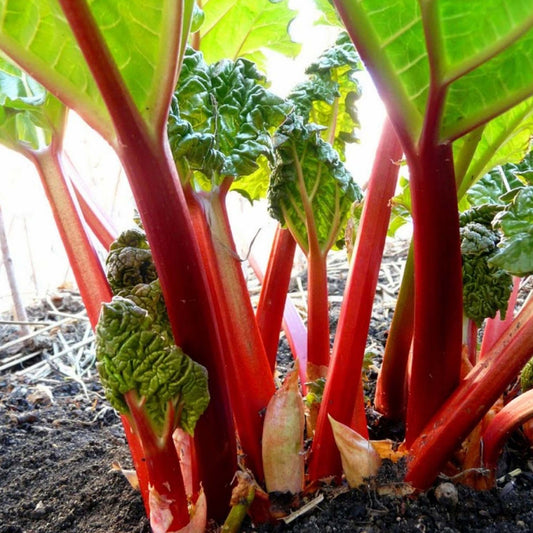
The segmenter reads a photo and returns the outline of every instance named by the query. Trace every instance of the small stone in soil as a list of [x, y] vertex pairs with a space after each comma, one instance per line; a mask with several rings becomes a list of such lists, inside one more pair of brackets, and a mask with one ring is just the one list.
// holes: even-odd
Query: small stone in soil
[[449, 482], [445, 482], [438, 485], [435, 489], [435, 497], [438, 502], [442, 505], [448, 508], [453, 508], [457, 505], [458, 501], [458, 493], [457, 489], [454, 484]]

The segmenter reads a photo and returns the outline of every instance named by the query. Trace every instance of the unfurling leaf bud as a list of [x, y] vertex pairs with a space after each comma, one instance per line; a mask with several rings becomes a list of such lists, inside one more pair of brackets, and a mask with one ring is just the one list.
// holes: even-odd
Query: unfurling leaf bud
[[303, 401], [298, 389], [298, 370], [293, 370], [286, 378], [281, 388], [277, 390], [271, 399], [267, 407], [264, 422], [262, 444], [263, 465], [266, 485], [268, 492], [289, 492], [295, 494], [303, 491], [304, 476], [303, 432], [305, 423]]
[[332, 428], [336, 444], [340, 452], [343, 471], [347, 481], [350, 487], [356, 488], [362, 485], [366, 480], [376, 475], [381, 463], [381, 459], [370, 441], [364, 438], [358, 433], [348, 426], [336, 421], [329, 415], [328, 415]]

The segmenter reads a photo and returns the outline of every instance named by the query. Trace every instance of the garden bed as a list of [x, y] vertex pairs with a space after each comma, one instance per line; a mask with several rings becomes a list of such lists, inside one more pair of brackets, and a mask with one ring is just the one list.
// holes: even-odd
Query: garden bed
[[[146, 533], [150, 530], [139, 493], [133, 490], [118, 468], [130, 469], [131, 463], [120, 420], [105, 399], [94, 368], [92, 338], [79, 297], [69, 293], [63, 293], [28, 309], [31, 320], [42, 322], [39, 335], [23, 344], [7, 344], [17, 337], [17, 325], [4, 323], [0, 328], [0, 458], [0, 533]], [[427, 493], [415, 496], [401, 480], [402, 465], [385, 461], [377, 479], [363, 489], [355, 490], [325, 485], [302, 500], [308, 509], [274, 525], [255, 526], [247, 519], [242, 531], [334, 532], [339, 531], [367, 532], [396, 531], [518, 532], [533, 531], [533, 454], [522, 435], [518, 432], [510, 439], [501, 462], [497, 488], [481, 493], [461, 486], [440, 495], [448, 480], [442, 477]], [[372, 395], [372, 385], [383, 349], [399, 283], [405, 246], [397, 243], [389, 246], [382, 268], [367, 349], [369, 353], [367, 395]], [[331, 317], [335, 326], [347, 271], [344, 256], [336, 255], [330, 263]], [[402, 428], [388, 424], [369, 408], [368, 413], [372, 438], [399, 437]], [[305, 276], [294, 281], [293, 296], [298, 306], [300, 292], [305, 290]], [[281, 366], [290, 361], [285, 352]]]

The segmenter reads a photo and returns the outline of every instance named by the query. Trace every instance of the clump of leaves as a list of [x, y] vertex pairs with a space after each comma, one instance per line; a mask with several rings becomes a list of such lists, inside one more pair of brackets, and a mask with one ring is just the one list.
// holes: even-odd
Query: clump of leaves
[[201, 53], [189, 48], [186, 52], [178, 85], [175, 92], [168, 125], [168, 133], [172, 152], [180, 173], [182, 180], [192, 182], [195, 188], [210, 190], [228, 176], [237, 179], [254, 174], [257, 170], [264, 170], [256, 181], [253, 177], [234, 186], [252, 200], [264, 195], [268, 181], [268, 171], [264, 172], [267, 162], [273, 163], [271, 133], [282, 121], [290, 109], [290, 105], [266, 89], [266, 78], [251, 61], [241, 58], [234, 61], [223, 60], [210, 65], [206, 64]]

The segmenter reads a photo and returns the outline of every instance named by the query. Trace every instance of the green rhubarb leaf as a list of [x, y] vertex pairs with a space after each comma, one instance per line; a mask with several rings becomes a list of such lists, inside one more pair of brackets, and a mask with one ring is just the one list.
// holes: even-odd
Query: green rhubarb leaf
[[[211, 65], [206, 64], [201, 53], [188, 49], [185, 56], [169, 119], [168, 132], [171, 149], [181, 176], [187, 176], [195, 181], [195, 186], [209, 189], [212, 185], [218, 185], [227, 176], [240, 180], [239, 190], [247, 190], [246, 183], [242, 178], [252, 175], [253, 186], [249, 189], [257, 190], [258, 170], [266, 166], [258, 161], [264, 158], [273, 163], [273, 152], [271, 133], [283, 120], [291, 106], [265, 88], [264, 77], [251, 62], [245, 59], [223, 60]], [[269, 180], [267, 173], [261, 178], [265, 184]]]
[[[194, 1], [156, 0], [109, 0], [105, 2], [92, 1], [88, 2], [93, 17], [106, 42], [115, 63], [120, 71], [125, 86], [139, 112], [148, 124], [167, 114], [168, 94], [162, 88], [173, 85], [178, 61], [181, 22], [182, 18], [192, 16]], [[0, 49], [70, 107], [77, 111], [90, 124], [109, 140], [114, 139], [110, 118], [90, 71], [57, 0], [0, 0], [1, 19], [0, 26]], [[183, 28], [188, 29], [188, 21], [184, 21]]]
[[304, 251], [308, 253], [310, 238], [316, 241], [324, 254], [334, 245], [342, 246], [343, 231], [353, 202], [361, 200], [361, 192], [333, 148], [320, 137], [321, 128], [312, 124], [305, 124], [301, 116], [292, 114], [276, 133], [275, 142], [278, 159], [272, 174], [269, 192], [269, 208], [272, 216], [288, 227], [296, 240]]
[[253, 173], [246, 176], [245, 179], [239, 179], [233, 182], [230, 190], [236, 192], [252, 203], [255, 201], [266, 198], [268, 189], [271, 170], [271, 163], [269, 157], [261, 156], [256, 160], [257, 168]]
[[356, 72], [362, 70], [362, 64], [351, 41], [346, 33], [341, 33], [334, 46], [327, 50], [313, 63], [305, 70], [309, 78], [295, 87], [289, 96], [289, 100], [295, 104], [295, 111], [303, 117], [305, 122], [312, 122], [324, 127], [321, 136], [325, 141], [331, 143], [344, 161], [345, 144], [358, 141], [354, 130], [360, 126], [355, 105], [360, 95], [359, 85], [355, 77]]
[[312, 0], [321, 15], [316, 24], [343, 28], [343, 26], [333, 5], [332, 0]]
[[516, 163], [521, 162], [529, 149], [530, 133], [533, 128], [533, 99], [529, 98], [486, 124], [486, 125], [458, 140], [453, 144], [456, 173], [456, 178], [459, 184], [458, 196], [462, 197], [467, 190], [488, 172], [496, 167], [509, 163]]
[[506, 205], [505, 197], [512, 191], [516, 191], [524, 185], [512, 169], [516, 166], [512, 164], [507, 164], [495, 168], [488, 173], [470, 188], [467, 193], [468, 200], [471, 205], [476, 206], [488, 204]]
[[171, 428], [179, 427], [192, 434], [197, 421], [207, 406], [209, 399], [206, 370], [183, 353], [164, 332], [159, 330], [153, 318], [149, 313], [126, 298], [114, 297], [111, 303], [104, 304], [99, 322], [96, 329], [96, 354], [100, 376], [110, 403], [121, 413], [128, 414], [129, 410], [125, 397], [125, 393], [134, 392], [139, 399], [149, 418], [155, 433], [161, 436], [167, 431], [169, 420], [174, 423]]
[[504, 237], [500, 245], [500, 249], [491, 259], [491, 263], [517, 276], [525, 276], [533, 273], [533, 185], [520, 189], [511, 203], [498, 219], [498, 226]]
[[205, 16], [204, 22], [200, 29], [198, 49], [203, 52], [208, 63], [213, 63], [225, 58], [235, 60], [240, 57], [248, 59], [257, 64], [259, 68], [266, 70], [266, 59], [265, 50], [273, 51], [291, 57], [296, 57], [300, 51], [301, 45], [292, 41], [288, 32], [290, 23], [297, 13], [288, 7], [288, 0], [208, 0], [201, 3]]
[[24, 153], [40, 150], [50, 145], [53, 135], [57, 134], [61, 135], [63, 131], [65, 114], [65, 108], [59, 101], [34, 80], [19, 69], [0, 57], [0, 142], [12, 149]]
[[[526, 185], [533, 185], [533, 150], [530, 150], [527, 155], [517, 162], [509, 162], [502, 167], [506, 178], [510, 185], [514, 181], [516, 185], [511, 185], [511, 188]], [[530, 149], [531, 145], [529, 145]]]
[[433, 95], [441, 91], [444, 97], [439, 130], [439, 142], [456, 139], [512, 107], [533, 94], [533, 3], [526, 1], [506, 2], [501, 0], [462, 2], [454, 0], [442, 0], [438, 2], [419, 2], [415, 0], [367, 0], [359, 2], [348, 0], [335, 0], [336, 7], [341, 11], [358, 48], [365, 51], [365, 60], [384, 99], [396, 118], [399, 126], [415, 143], [420, 137], [428, 104], [430, 81]]

